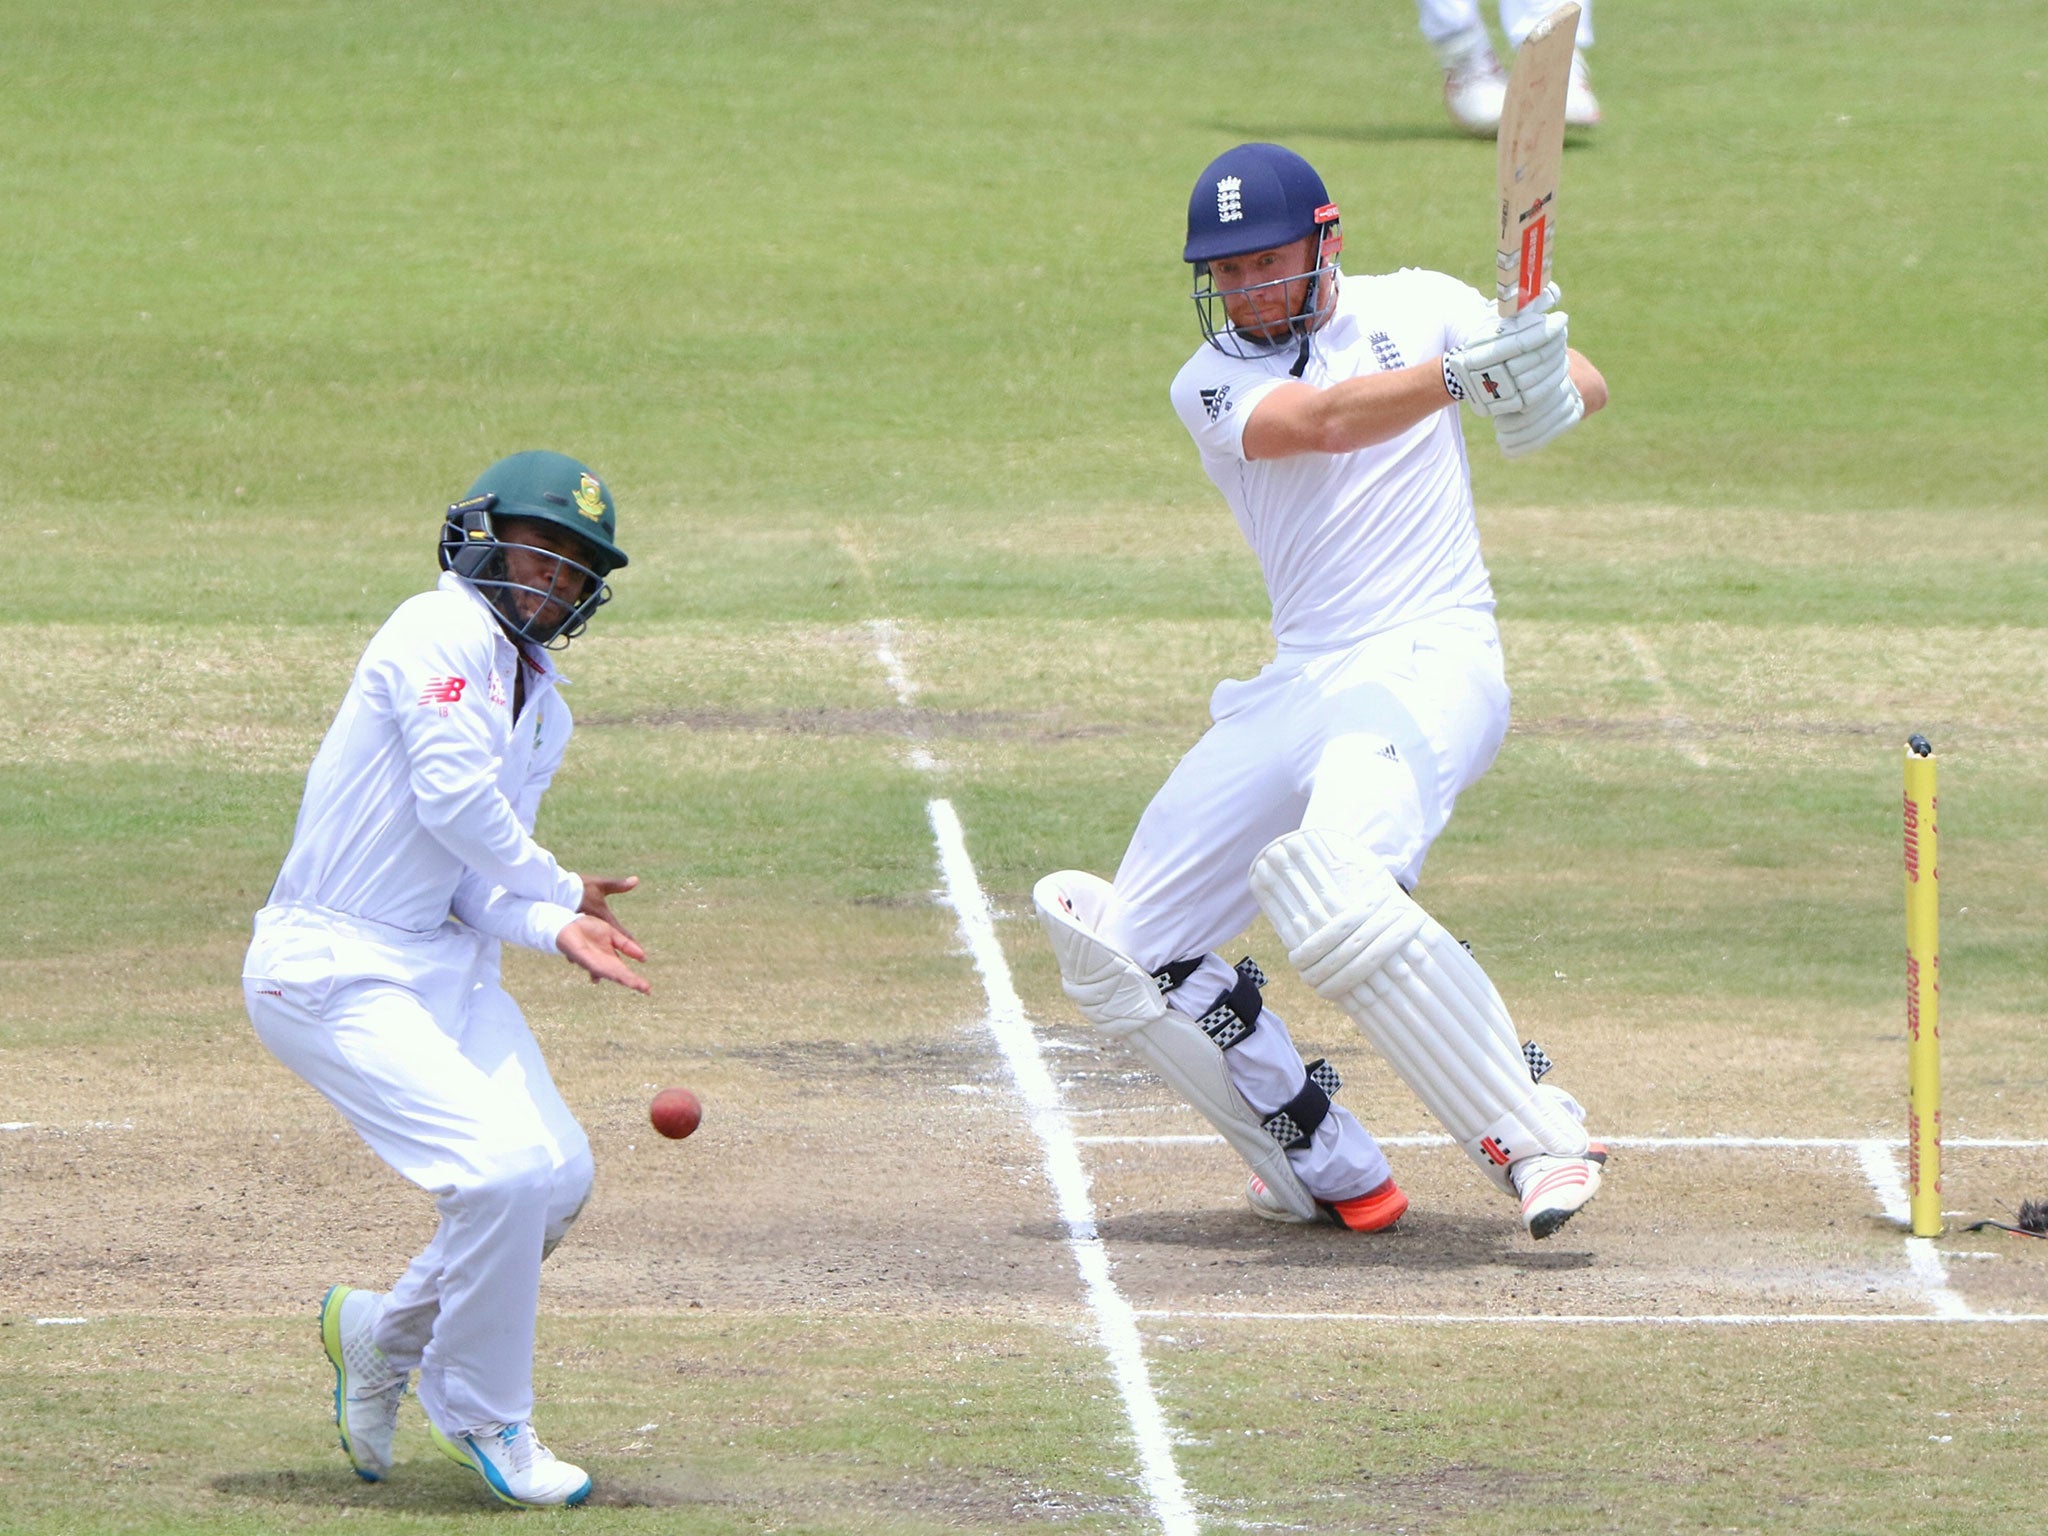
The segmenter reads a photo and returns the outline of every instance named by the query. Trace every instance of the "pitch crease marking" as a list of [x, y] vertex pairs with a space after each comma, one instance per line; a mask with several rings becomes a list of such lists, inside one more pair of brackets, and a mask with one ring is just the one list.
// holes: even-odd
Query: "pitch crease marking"
[[961, 934], [979, 971], [989, 1003], [988, 1022], [1026, 1105], [1029, 1121], [1044, 1150], [1046, 1170], [1097, 1327], [1098, 1338], [1109, 1359], [1137, 1444], [1141, 1475], [1161, 1528], [1172, 1536], [1192, 1536], [1200, 1528], [1173, 1459], [1170, 1435], [1151, 1385], [1133, 1309], [1114, 1284], [1106, 1251], [1098, 1234], [1089, 1181], [1056, 1084], [1038, 1050], [994, 929], [992, 913], [974, 870], [957, 814], [948, 799], [928, 801], [928, 813], [940, 854], [947, 903], [957, 915]]
[[[1059, 1090], [1037, 1046], [993, 926], [993, 915], [966, 847], [961, 823], [949, 799], [932, 799], [927, 806], [945, 883], [944, 902], [955, 912], [962, 937], [980, 974], [989, 1004], [986, 1020], [1027, 1108], [1029, 1121], [1044, 1150], [1046, 1171], [1096, 1325], [1098, 1340], [1108, 1358], [1136, 1445], [1141, 1481], [1164, 1536], [1198, 1536], [1200, 1525], [1174, 1460], [1169, 1431], [1150, 1380], [1134, 1312], [1114, 1284], [1106, 1251], [1097, 1231], [1089, 1183]], [[892, 620], [871, 621], [878, 659], [900, 704], [909, 709], [917, 688], [895, 650], [896, 631]], [[910, 766], [927, 773], [940, 766], [920, 744], [910, 754]]]

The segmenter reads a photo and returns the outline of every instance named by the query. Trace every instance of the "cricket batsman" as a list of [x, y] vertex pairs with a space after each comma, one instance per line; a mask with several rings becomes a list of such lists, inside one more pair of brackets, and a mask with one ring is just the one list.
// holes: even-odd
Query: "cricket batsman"
[[342, 1446], [360, 1477], [378, 1482], [390, 1471], [399, 1404], [413, 1370], [435, 1443], [508, 1504], [530, 1508], [580, 1504], [593, 1486], [583, 1470], [555, 1458], [533, 1433], [533, 1355], [541, 1262], [582, 1210], [594, 1177], [588, 1140], [560, 1096], [522, 1014], [499, 980], [502, 942], [558, 954], [591, 975], [646, 993], [650, 986], [627, 964], [645, 952], [615, 921], [607, 900], [638, 882], [573, 874], [532, 837], [539, 801], [562, 761], [572, 724], [549, 653], [578, 636], [611, 593], [605, 577], [624, 565], [612, 493], [586, 466], [560, 454], [535, 450], [494, 463], [444, 516], [438, 586], [403, 603], [371, 640], [310, 770], [290, 852], [255, 926], [242, 977], [248, 1011], [263, 1044], [325, 1097], [389, 1166], [435, 1196], [440, 1219], [433, 1239], [387, 1293], [335, 1285], [320, 1313]]
[[1076, 870], [1046, 876], [1033, 893], [1071, 997], [1096, 1026], [1128, 1041], [1247, 1161], [1251, 1209], [1276, 1222], [1333, 1221], [1359, 1233], [1389, 1228], [1408, 1207], [1376, 1138], [1332, 1098], [1340, 1079], [1326, 1062], [1305, 1063], [1261, 991], [1265, 978], [1249, 960], [1232, 967], [1212, 950], [1265, 912], [1306, 981], [1349, 1015], [1540, 1239], [1554, 1232], [1598, 1191], [1606, 1150], [1588, 1137], [1578, 1103], [1542, 1078], [1549, 1058], [1519, 1040], [1501, 999], [1474, 957], [1413, 899], [1426, 854], [1458, 797], [1492, 762], [1507, 729], [1509, 702], [1488, 574], [1481, 558], [1459, 403], [1489, 422], [1510, 458], [1535, 451], [1607, 401], [1602, 375], [1569, 345], [1554, 291], [1505, 323], [1489, 297], [1446, 274], [1414, 269], [1357, 278], [1339, 271], [1340, 212], [1313, 167], [1286, 148], [1254, 142], [1232, 148], [1202, 171], [1189, 202], [1185, 251], [1203, 343], [1172, 383], [1171, 402], [1259, 562], [1270, 596], [1277, 655], [1254, 679], [1222, 681], [1211, 698], [1212, 724], [1147, 805], [1112, 884]]

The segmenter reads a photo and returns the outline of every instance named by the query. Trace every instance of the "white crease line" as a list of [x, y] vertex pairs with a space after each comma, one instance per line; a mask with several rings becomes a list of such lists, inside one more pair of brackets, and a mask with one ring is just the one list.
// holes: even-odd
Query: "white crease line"
[[[1736, 1150], [1812, 1149], [1825, 1150], [1904, 1149], [1906, 1140], [1858, 1137], [1622, 1136], [1602, 1135], [1598, 1138], [1608, 1147], [1630, 1150]], [[1125, 1145], [1224, 1144], [1221, 1136], [1210, 1133], [1159, 1135], [1086, 1135], [1075, 1138], [1086, 1145]], [[2048, 1148], [2048, 1139], [1966, 1138], [1944, 1137], [1943, 1146], [1998, 1150], [2037, 1150]], [[1453, 1146], [1451, 1138], [1441, 1134], [1388, 1135], [1376, 1138], [1383, 1148], [1429, 1148]], [[1149, 1112], [1136, 1110], [1071, 1111], [1069, 1116]]]
[[[1905, 1255], [1909, 1269], [1918, 1282], [1936, 1316], [1964, 1320], [1974, 1316], [1963, 1297], [1951, 1288], [1945, 1263], [1931, 1239], [1913, 1236], [1905, 1238]], [[1858, 1160], [1877, 1197], [1887, 1219], [1907, 1228], [1911, 1227], [1910, 1200], [1891, 1145], [1882, 1140], [1868, 1140], [1857, 1145]]]
[[38, 1129], [51, 1131], [60, 1135], [81, 1131], [108, 1130], [132, 1130], [136, 1127], [132, 1121], [117, 1122], [100, 1120], [81, 1122], [68, 1126], [62, 1126], [39, 1122], [0, 1122], [0, 1132], [33, 1130]]
[[993, 917], [970, 858], [957, 814], [948, 799], [934, 799], [927, 804], [945, 881], [945, 902], [958, 916], [960, 932], [980, 973], [989, 1004], [988, 1022], [1027, 1108], [1029, 1121], [1044, 1150], [1046, 1175], [1054, 1190], [1069, 1247], [1084, 1282], [1099, 1341], [1110, 1362], [1137, 1447], [1141, 1479], [1161, 1528], [1171, 1536], [1193, 1536], [1200, 1526], [1173, 1458], [1170, 1434], [1151, 1384], [1135, 1313], [1113, 1283], [1107, 1253], [1097, 1231], [1088, 1177], [1055, 1083], [1037, 1047], [993, 925]]
[[1674, 743], [1696, 767], [1711, 768], [1711, 763], [1694, 741], [1694, 728], [1690, 720], [1676, 709], [1676, 696], [1649, 646], [1628, 630], [1621, 630], [1620, 635], [1637, 662], [1642, 674], [1658, 693], [1662, 727]]
[[1901, 1225], [1910, 1225], [1910, 1204], [1908, 1195], [1889, 1146], [1879, 1140], [1868, 1140], [1857, 1143], [1858, 1160], [1866, 1177], [1878, 1197], [1882, 1213], [1888, 1220]]
[[85, 1317], [46, 1317], [33, 1319], [34, 1326], [68, 1326], [86, 1324], [91, 1320]]
[[[897, 630], [894, 621], [887, 619], [870, 620], [868, 627], [876, 642], [875, 657], [883, 668], [890, 687], [900, 707], [908, 710], [913, 708], [918, 686], [909, 676], [896, 650]], [[929, 773], [937, 771], [943, 766], [930, 750], [918, 740], [913, 731], [906, 761], [916, 771]]]
[[1599, 1326], [1603, 1325], [1668, 1326], [1877, 1325], [1934, 1325], [1954, 1323], [1989, 1325], [2020, 1325], [2048, 1323], [2048, 1314], [1966, 1313], [1962, 1314], [1888, 1313], [1718, 1314], [1455, 1314], [1314, 1312], [1197, 1311], [1150, 1309], [1135, 1314], [1143, 1319], [1164, 1321], [1337, 1322], [1440, 1326]]
[[906, 708], [912, 707], [917, 688], [914, 682], [909, 678], [895, 649], [897, 633], [894, 621], [887, 619], [870, 620], [868, 627], [876, 642], [875, 655], [884, 668], [889, 684], [900, 705]]

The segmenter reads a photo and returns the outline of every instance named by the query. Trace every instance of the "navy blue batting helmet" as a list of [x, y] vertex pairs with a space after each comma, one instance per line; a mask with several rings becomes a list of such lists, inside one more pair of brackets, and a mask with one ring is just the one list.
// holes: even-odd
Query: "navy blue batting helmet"
[[1328, 197], [1322, 178], [1304, 158], [1282, 146], [1250, 142], [1236, 147], [1213, 160], [1199, 176], [1190, 199], [1184, 261], [1194, 263], [1274, 248], [1316, 233], [1337, 219], [1337, 209]]
[[[1336, 256], [1342, 246], [1338, 209], [1313, 167], [1299, 155], [1278, 145], [1248, 142], [1223, 153], [1202, 171], [1190, 199], [1184, 260], [1194, 266], [1194, 299], [1202, 332], [1209, 343], [1232, 355], [1250, 358], [1299, 341], [1303, 350], [1296, 369], [1305, 364], [1309, 336], [1328, 316], [1336, 300]], [[1313, 236], [1317, 242], [1303, 270], [1233, 289], [1217, 289], [1210, 276], [1209, 263], [1286, 246]], [[1229, 315], [1231, 299], [1244, 306], [1255, 296], [1285, 294], [1286, 317], [1263, 324], [1247, 318], [1242, 329]], [[1297, 295], [1290, 286], [1308, 279]], [[1262, 308], [1272, 299], [1257, 297]]]

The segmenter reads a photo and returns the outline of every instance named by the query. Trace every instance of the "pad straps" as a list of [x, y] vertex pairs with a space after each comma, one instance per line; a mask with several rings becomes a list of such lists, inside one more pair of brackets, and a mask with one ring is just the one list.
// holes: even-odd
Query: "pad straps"
[[[1282, 1148], [1290, 1150], [1307, 1145], [1331, 1110], [1331, 1098], [1342, 1087], [1339, 1072], [1320, 1058], [1306, 1067], [1302, 1086], [1295, 1096], [1260, 1123]], [[1263, 1005], [1261, 990], [1269, 978], [1249, 955], [1235, 965], [1236, 979], [1195, 1022], [1220, 1050], [1229, 1050], [1254, 1033]], [[1170, 963], [1152, 976], [1163, 996], [1179, 989], [1202, 964], [1202, 957]]]
[[1337, 1071], [1322, 1058], [1308, 1065], [1302, 1088], [1291, 1100], [1263, 1121], [1264, 1128], [1284, 1149], [1292, 1150], [1309, 1142], [1331, 1109], [1331, 1096], [1341, 1088], [1341, 1079]]
[[[1237, 963], [1235, 983], [1219, 995], [1210, 1009], [1196, 1019], [1197, 1026], [1223, 1051], [1240, 1043], [1254, 1031], [1263, 1007], [1261, 989], [1268, 978], [1250, 957], [1246, 956]], [[1163, 996], [1171, 993], [1184, 983], [1203, 962], [1199, 958], [1174, 962], [1153, 974]]]

